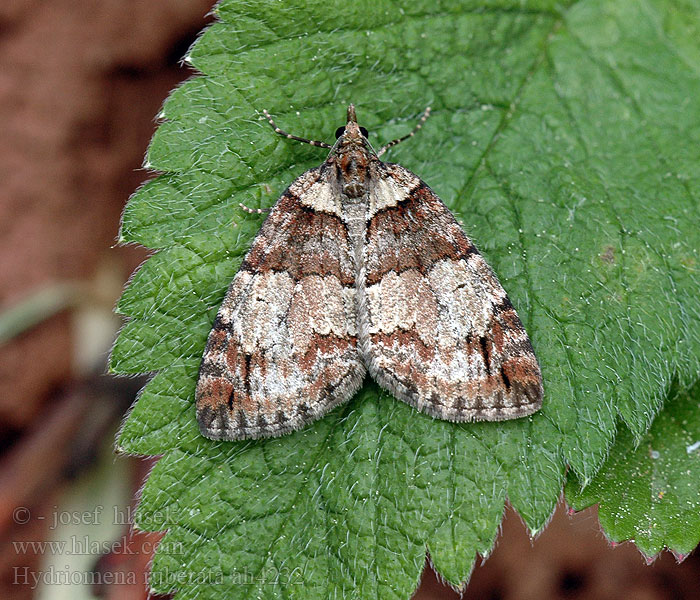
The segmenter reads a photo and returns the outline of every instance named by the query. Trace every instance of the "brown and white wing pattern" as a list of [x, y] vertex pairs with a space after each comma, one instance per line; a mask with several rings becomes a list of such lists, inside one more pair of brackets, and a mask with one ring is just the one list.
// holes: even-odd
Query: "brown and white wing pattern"
[[355, 319], [355, 283], [354, 266], [346, 227], [339, 217], [339, 206], [333, 172], [324, 166], [301, 175], [283, 194], [261, 228], [232, 283], [219, 310], [207, 342], [196, 389], [197, 416], [201, 432], [209, 438], [231, 440], [277, 436], [299, 428], [321, 417], [334, 407], [350, 399], [360, 386], [366, 371], [358, 352]]
[[540, 409], [543, 392], [540, 370], [528, 336], [498, 279], [440, 199], [417, 177], [402, 167], [375, 161], [372, 167], [369, 206], [365, 233], [364, 270], [358, 279], [358, 327], [362, 354], [371, 376], [398, 398], [434, 417], [451, 421], [502, 420], [528, 415]]

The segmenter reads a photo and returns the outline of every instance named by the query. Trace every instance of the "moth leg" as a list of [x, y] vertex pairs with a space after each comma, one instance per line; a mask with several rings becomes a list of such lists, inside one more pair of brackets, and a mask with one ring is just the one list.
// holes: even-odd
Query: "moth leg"
[[276, 133], [284, 137], [319, 147], [330, 149], [332, 146], [323, 142], [319, 141], [311, 140], [293, 135], [286, 132], [280, 129], [275, 123], [267, 110], [263, 110], [264, 115]]
[[260, 208], [256, 209], [252, 209], [241, 203], [239, 203], [239, 207], [250, 214], [268, 214], [271, 210], [271, 208], [260, 209]]
[[427, 119], [430, 115], [431, 111], [431, 107], [429, 105], [425, 110], [419, 121], [412, 131], [401, 138], [395, 139], [389, 142], [382, 147], [377, 153], [378, 157], [385, 153], [388, 149], [412, 137], [421, 129], [423, 124]]

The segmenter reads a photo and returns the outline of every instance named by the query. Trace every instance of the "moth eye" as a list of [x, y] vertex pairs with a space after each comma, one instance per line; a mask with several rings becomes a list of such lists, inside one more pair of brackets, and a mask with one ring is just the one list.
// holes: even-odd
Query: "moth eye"
[[366, 138], [368, 138], [368, 131], [366, 128], [362, 127], [360, 127], [360, 131], [362, 135]]
[[343, 126], [341, 127], [340, 127], [336, 130], [335, 135], [336, 139], [338, 139], [343, 135], [345, 131], [345, 127]]

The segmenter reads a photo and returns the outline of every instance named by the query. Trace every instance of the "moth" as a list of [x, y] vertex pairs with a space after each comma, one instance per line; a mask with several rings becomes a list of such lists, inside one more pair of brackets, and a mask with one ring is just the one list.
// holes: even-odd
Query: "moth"
[[354, 105], [347, 108], [347, 125], [338, 129], [334, 146], [290, 135], [278, 128], [266, 110], [264, 114], [278, 135], [331, 150], [323, 164], [302, 174], [284, 192], [270, 212], [231, 283], [209, 334], [196, 388], [197, 419], [203, 436], [221, 440], [273, 437], [298, 430], [351, 399], [368, 374], [392, 395], [434, 418], [452, 421], [500, 421], [532, 414], [541, 407], [543, 388], [539, 365], [526, 331], [496, 276], [445, 205], [423, 181], [403, 167], [379, 159], [388, 148], [412, 136], [429, 116], [429, 107], [414, 130], [374, 152], [365, 129], [358, 125]]

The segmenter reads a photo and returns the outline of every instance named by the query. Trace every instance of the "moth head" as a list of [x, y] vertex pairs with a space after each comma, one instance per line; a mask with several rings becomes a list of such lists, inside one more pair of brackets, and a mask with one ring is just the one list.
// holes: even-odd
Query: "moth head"
[[360, 127], [357, 123], [355, 108], [353, 104], [350, 104], [347, 110], [347, 124], [344, 126], [337, 129], [335, 134], [336, 140], [343, 138], [342, 143], [358, 144], [363, 145], [369, 134], [366, 128]]
[[[336, 130], [335, 134], [336, 140], [337, 140], [344, 135], [345, 135], [346, 130], [346, 126], [341, 126]], [[359, 130], [361, 134], [364, 138], [368, 138], [369, 132], [368, 134], [368, 130], [364, 127], [360, 125]]]

